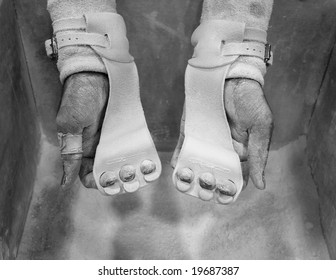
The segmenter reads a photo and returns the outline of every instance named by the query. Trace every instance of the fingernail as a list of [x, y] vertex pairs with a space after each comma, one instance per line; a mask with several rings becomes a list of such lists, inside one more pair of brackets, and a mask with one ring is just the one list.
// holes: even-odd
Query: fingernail
[[261, 186], [256, 187], [260, 190], [265, 190], [265, 186], [263, 185]]
[[178, 169], [177, 176], [182, 182], [190, 183], [192, 182], [194, 178], [194, 174], [192, 170], [188, 168], [184, 168], [179, 170]]
[[136, 173], [136, 169], [131, 165], [127, 165], [123, 166], [119, 173], [119, 175], [120, 179], [124, 182], [128, 182], [132, 181], [135, 177]]
[[265, 175], [263, 172], [262, 179], [264, 185], [264, 189], [266, 189], [266, 184]]
[[264, 190], [266, 187], [264, 174], [263, 174], [261, 175], [260, 176], [258, 181], [258, 185], [257, 188], [261, 190]]
[[202, 188], [210, 190], [214, 189], [216, 186], [216, 179], [213, 174], [212, 174], [208, 172], [201, 174], [201, 175], [199, 179], [199, 183]]
[[141, 172], [145, 175], [147, 175], [155, 171], [156, 167], [154, 162], [150, 160], [144, 160], [141, 165], [140, 168]]
[[109, 187], [115, 184], [117, 180], [117, 176], [112, 172], [104, 172], [101, 176], [99, 181], [101, 186], [104, 188], [107, 187]]
[[228, 181], [224, 184], [217, 184], [216, 186], [218, 190], [221, 194], [223, 194], [227, 196], [231, 196], [233, 197], [237, 193], [237, 189], [234, 183], [230, 181]]

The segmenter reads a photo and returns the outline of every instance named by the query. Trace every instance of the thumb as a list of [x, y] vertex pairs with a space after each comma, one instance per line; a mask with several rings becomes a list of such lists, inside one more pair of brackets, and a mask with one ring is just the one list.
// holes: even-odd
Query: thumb
[[264, 175], [264, 173], [267, 161], [269, 148], [273, 127], [272, 115], [267, 105], [259, 119], [251, 128], [249, 132], [248, 153], [248, 159], [250, 172], [250, 176], [255, 186], [259, 189], [263, 190], [266, 186]]

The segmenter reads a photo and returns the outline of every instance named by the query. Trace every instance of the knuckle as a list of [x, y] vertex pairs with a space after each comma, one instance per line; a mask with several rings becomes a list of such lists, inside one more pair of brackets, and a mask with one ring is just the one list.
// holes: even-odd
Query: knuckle
[[78, 110], [78, 108], [75, 108], [67, 106], [61, 106], [58, 113], [56, 118], [56, 122], [58, 129], [59, 130], [63, 132], [80, 133], [82, 130], [84, 126], [86, 120], [83, 116]]
[[56, 118], [56, 122], [58, 129], [59, 130], [63, 132], [73, 132], [74, 130], [74, 125], [70, 119], [67, 114], [59, 113]]
[[63, 128], [66, 126], [68, 121], [66, 120], [68, 119], [64, 113], [60, 110], [58, 114], [57, 115], [56, 119], [56, 123], [58, 127]]

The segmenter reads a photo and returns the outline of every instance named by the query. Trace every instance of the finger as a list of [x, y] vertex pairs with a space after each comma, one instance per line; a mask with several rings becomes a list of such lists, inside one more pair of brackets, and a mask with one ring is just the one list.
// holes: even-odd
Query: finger
[[243, 177], [243, 189], [247, 186], [249, 178], [249, 166], [247, 161], [248, 157], [247, 141], [246, 140], [246, 144], [241, 143], [237, 141], [234, 139], [232, 139], [233, 145], [234, 148], [240, 159], [241, 164], [241, 168]]
[[242, 161], [241, 164], [243, 180], [243, 190], [245, 189], [248, 183], [250, 175], [249, 169], [249, 165], [248, 161]]
[[61, 158], [63, 162], [63, 174], [62, 178], [61, 183], [62, 188], [67, 188], [72, 185], [75, 181], [77, 177], [81, 164], [81, 154], [73, 154], [69, 155], [61, 155]]
[[241, 162], [242, 161], [247, 161], [248, 155], [248, 136], [247, 132], [246, 135], [242, 138], [235, 137], [235, 129], [231, 129], [232, 139], [232, 141], [234, 149], [239, 156]]
[[82, 165], [79, 171], [79, 176], [82, 183], [86, 188], [90, 188], [95, 189], [97, 188], [93, 175], [93, 167], [94, 159], [92, 158], [83, 158], [82, 163]]
[[264, 105], [262, 109], [257, 122], [251, 127], [249, 136], [248, 149], [248, 157], [250, 173], [251, 178], [255, 186], [259, 189], [265, 189], [266, 185], [264, 175], [265, 167], [267, 162], [268, 154], [270, 143], [273, 127], [273, 123], [272, 114], [265, 100]]
[[99, 143], [100, 136], [101, 132], [96, 125], [98, 124], [94, 124], [94, 125], [84, 129], [83, 134], [83, 157], [86, 158], [94, 158], [96, 151], [97, 146]]
[[60, 108], [58, 112], [56, 120], [61, 153], [61, 157], [63, 161], [63, 175], [61, 185], [63, 188], [67, 188], [74, 183], [78, 175], [80, 169], [82, 158], [82, 138], [83, 126], [81, 122], [82, 116], [74, 98], [72, 98], [73, 94], [71, 89], [74, 78], [69, 77], [65, 84], [65, 89], [64, 94]]
[[248, 159], [248, 133], [246, 128], [241, 127], [238, 119], [236, 107], [233, 101], [237, 94], [235, 91], [237, 82], [236, 80], [230, 80], [226, 85], [225, 94], [226, 98], [225, 99], [225, 104], [227, 113], [227, 117], [231, 132], [233, 146], [240, 159], [243, 181], [243, 190], [247, 186], [249, 178], [249, 166], [247, 161]]
[[90, 188], [97, 188], [92, 172], [93, 170], [94, 157], [97, 145], [99, 141], [100, 133], [101, 132], [97, 132], [93, 137], [92, 135], [96, 129], [96, 128], [89, 127], [84, 129], [83, 136], [84, 141], [83, 142], [83, 157], [78, 158], [75, 162], [76, 155], [67, 155], [66, 157], [62, 157], [63, 161], [65, 177], [69, 179], [67, 184], [71, 184], [76, 178], [79, 174], [80, 179], [85, 187]]
[[243, 179], [243, 188], [244, 190], [247, 185], [249, 180], [249, 165], [247, 161], [248, 159], [248, 135], [247, 131], [241, 128], [240, 128], [232, 122], [230, 123], [231, 129], [231, 131], [233, 146], [240, 159]]
[[184, 132], [185, 128], [185, 103], [183, 109], [183, 114], [181, 119], [180, 128], [180, 134], [177, 145], [174, 151], [174, 153], [172, 157], [171, 164], [172, 167], [175, 168], [177, 163], [178, 158], [182, 148], [185, 136]]
[[98, 130], [94, 127], [91, 127], [84, 129], [83, 135], [83, 139], [85, 139], [83, 143], [83, 154], [82, 165], [79, 171], [79, 176], [82, 183], [86, 188], [90, 188], [97, 189], [97, 186], [94, 179], [93, 172], [94, 157], [96, 150], [96, 148], [99, 142], [100, 135], [100, 131], [95, 131]]
[[[93, 169], [94, 159], [92, 158], [83, 158], [81, 169], [80, 168], [79, 174], [81, 181], [86, 188], [97, 189], [97, 187], [93, 174]], [[104, 172], [99, 179], [99, 181], [100, 185], [104, 188], [106, 193], [111, 194], [115, 194], [115, 193], [120, 191], [120, 186], [115, 184], [117, 180], [117, 178], [113, 172]]]
[[75, 181], [77, 177], [78, 173], [80, 169], [82, 158], [82, 135], [78, 133], [76, 129], [77, 134], [73, 134], [74, 131], [69, 132], [69, 130], [62, 128], [64, 127], [59, 126], [59, 131], [58, 136], [60, 147], [61, 156], [63, 163], [63, 175], [61, 185], [63, 188], [67, 188], [72, 185]]
[[101, 133], [101, 127], [103, 120], [105, 110], [101, 110], [101, 112], [97, 114], [97, 120], [93, 122], [90, 126], [86, 127], [83, 132], [83, 153], [82, 166], [79, 172], [79, 176], [82, 183], [86, 188], [91, 188], [98, 189], [93, 175], [93, 170], [94, 158], [99, 141]]

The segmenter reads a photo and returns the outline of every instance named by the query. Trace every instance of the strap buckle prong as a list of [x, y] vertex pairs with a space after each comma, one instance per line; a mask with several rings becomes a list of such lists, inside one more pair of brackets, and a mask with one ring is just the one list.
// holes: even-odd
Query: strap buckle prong
[[50, 45], [52, 52], [49, 57], [53, 60], [56, 60], [57, 62], [58, 56], [58, 47], [57, 42], [56, 35], [53, 35], [50, 40]]
[[265, 45], [265, 51], [264, 62], [265, 62], [267, 66], [271, 64], [270, 61], [272, 57], [272, 49], [270, 44], [268, 43], [266, 44]]

